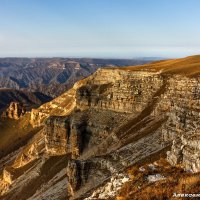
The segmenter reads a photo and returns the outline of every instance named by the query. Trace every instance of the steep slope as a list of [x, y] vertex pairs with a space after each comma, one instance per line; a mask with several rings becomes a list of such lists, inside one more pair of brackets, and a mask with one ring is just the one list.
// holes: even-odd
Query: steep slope
[[[142, 163], [146, 163], [151, 159], [155, 161], [162, 156], [173, 165], [180, 164], [183, 169], [191, 171], [188, 176], [193, 172], [200, 172], [199, 152], [200, 108], [200, 66], [199, 56], [159, 62], [137, 67], [119, 68], [106, 68], [97, 70], [93, 75], [76, 83], [73, 88], [54, 100], [43, 105], [37, 109], [33, 109], [30, 114], [30, 122], [33, 130], [40, 129], [28, 142], [23, 148], [2, 158], [1, 162], [7, 163], [2, 169], [1, 188], [1, 199], [10, 200], [20, 198], [21, 200], [30, 199], [93, 199], [91, 198], [102, 199], [116, 198], [117, 192], [125, 182], [131, 181], [126, 169]], [[149, 176], [149, 180], [154, 180], [155, 176]], [[161, 180], [164, 178], [160, 175], [156, 179]]]

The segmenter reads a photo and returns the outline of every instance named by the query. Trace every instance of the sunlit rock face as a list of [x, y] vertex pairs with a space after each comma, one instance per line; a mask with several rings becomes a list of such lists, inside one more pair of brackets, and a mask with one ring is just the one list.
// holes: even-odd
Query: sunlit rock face
[[21, 117], [26, 113], [26, 109], [25, 108], [21, 103], [17, 102], [11, 102], [9, 106], [6, 110], [6, 111], [3, 112], [2, 117], [4, 118], [8, 118], [17, 120]]
[[141, 112], [147, 105], [151, 100], [154, 93], [162, 86], [163, 82], [163, 78], [156, 73], [152, 73], [140, 72], [130, 73], [126, 71], [120, 70], [109, 70], [111, 69], [105, 70], [98, 70], [94, 75], [93, 79], [89, 79], [88, 83], [78, 89], [76, 98], [77, 100], [77, 107], [82, 110], [89, 108], [101, 109], [108, 110], [112, 110], [118, 112], [127, 112], [125, 113]]

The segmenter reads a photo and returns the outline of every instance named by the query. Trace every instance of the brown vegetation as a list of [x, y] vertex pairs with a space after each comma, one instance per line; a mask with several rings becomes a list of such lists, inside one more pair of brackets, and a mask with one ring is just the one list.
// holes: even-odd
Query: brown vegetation
[[151, 64], [147, 64], [140, 66], [129, 67], [121, 68], [122, 69], [134, 71], [142, 70], [145, 71], [162, 71], [162, 73], [173, 74], [181, 74], [191, 76], [195, 76], [200, 74], [200, 55], [195, 55], [197, 56], [190, 56], [185, 58], [168, 60], [152, 62]]
[[[182, 198], [173, 198], [173, 193], [180, 194], [196, 194], [200, 193], [200, 173], [194, 174], [189, 173], [191, 172], [186, 172], [179, 166], [173, 167], [166, 162], [165, 159], [161, 159], [158, 161], [153, 163], [156, 169], [151, 169], [148, 164], [135, 166], [128, 169], [128, 174], [129, 172], [132, 181], [125, 183], [123, 187], [119, 193], [116, 199], [119, 200], [153, 200], [174, 199], [180, 199]], [[148, 175], [152, 175], [155, 174], [162, 174], [166, 179], [154, 182], [149, 182], [147, 179]], [[187, 199], [187, 198], [183, 198], [183, 199]], [[140, 170], [143, 169], [144, 171]]]

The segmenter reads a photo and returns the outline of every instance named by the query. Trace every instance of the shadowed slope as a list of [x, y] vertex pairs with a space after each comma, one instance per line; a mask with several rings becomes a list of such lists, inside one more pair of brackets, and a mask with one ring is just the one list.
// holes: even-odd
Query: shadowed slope
[[6, 89], [0, 88], [0, 112], [4, 109], [12, 102], [19, 102], [23, 104], [26, 108], [28, 110], [29, 110], [34, 107], [37, 107], [44, 103], [49, 101], [53, 99], [52, 98], [48, 96], [38, 92], [30, 92], [18, 90], [12, 89]]

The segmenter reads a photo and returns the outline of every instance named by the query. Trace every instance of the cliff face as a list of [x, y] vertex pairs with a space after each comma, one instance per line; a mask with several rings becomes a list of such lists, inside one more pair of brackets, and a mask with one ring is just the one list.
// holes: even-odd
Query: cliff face
[[32, 109], [31, 114], [31, 119], [30, 121], [31, 125], [35, 127], [40, 126], [44, 123], [45, 119], [46, 119], [51, 116], [65, 116], [70, 114], [74, 109], [76, 105], [76, 100], [75, 96], [77, 89], [78, 88], [85, 84], [86, 79], [84, 79], [74, 84], [73, 88], [68, 91], [64, 93], [60, 96], [45, 104], [44, 104], [37, 109]]
[[72, 158], [75, 158], [80, 155], [81, 150], [82, 148], [83, 142], [81, 134], [81, 130], [72, 122], [71, 124], [69, 118], [63, 117], [51, 117], [49, 118], [48, 118], [45, 124], [44, 132], [45, 138], [45, 144], [46, 152], [50, 155], [60, 155], [71, 154]]
[[118, 112], [134, 113], [138, 113], [142, 111], [145, 107], [150, 102], [153, 95], [163, 84], [163, 78], [158, 75], [160, 74], [154, 73], [139, 72], [131, 73], [121, 70], [112, 70], [108, 69], [106, 70], [100, 70], [96, 72], [92, 80], [88, 80], [87, 84], [82, 87], [78, 89], [76, 96], [77, 102], [77, 108], [83, 110], [89, 108], [101, 109], [108, 110], [112, 110]]
[[45, 104], [38, 109], [32, 111], [31, 116], [31, 123], [36, 126], [41, 125], [45, 118], [51, 115], [55, 115], [64, 116], [70, 114], [74, 108], [79, 109], [82, 111], [89, 108], [92, 108], [100, 110], [112, 110], [116, 112], [123, 112], [130, 113], [134, 112], [138, 113], [142, 111], [145, 107], [150, 102], [153, 95], [163, 84], [163, 79], [158, 73], [146, 72], [140, 72], [130, 73], [126, 71], [115, 69], [116, 70], [108, 69], [99, 70], [92, 76], [81, 81], [76, 83], [72, 89], [65, 93], [60, 97], [50, 102]]
[[[30, 123], [35, 127], [41, 127], [40, 131], [18, 152], [14, 162], [10, 162], [5, 174], [9, 177], [13, 177], [11, 181], [1, 180], [5, 183], [13, 185], [11, 191], [2, 183], [4, 199], [13, 199], [18, 195], [23, 194], [17, 191], [25, 191], [24, 182], [29, 183], [29, 187], [36, 185], [30, 193], [23, 196], [22, 199], [38, 199], [42, 198], [61, 199], [63, 193], [67, 199], [77, 199], [84, 198], [89, 196], [107, 183], [107, 187], [119, 174], [126, 172], [126, 168], [149, 158], [158, 156], [161, 152], [167, 155], [167, 159], [172, 165], [181, 164], [185, 170], [196, 172], [200, 171], [199, 153], [200, 107], [200, 83], [199, 68], [193, 68], [193, 63], [191, 72], [189, 64], [181, 73], [179, 70], [185, 61], [180, 59], [180, 67], [178, 64], [179, 60], [174, 61], [176, 68], [171, 61], [165, 61], [147, 66], [119, 69], [101, 69], [89, 77], [76, 83], [73, 88], [59, 97], [37, 109], [32, 110]], [[34, 180], [38, 180], [39, 176], [46, 181], [35, 184]], [[21, 169], [32, 176], [28, 177], [20, 172]], [[100, 198], [99, 194], [95, 193], [95, 198]], [[55, 190], [48, 190], [54, 185]], [[189, 57], [187, 63], [192, 63]], [[102, 187], [99, 191], [104, 191]], [[46, 172], [48, 168], [52, 169]]]
[[200, 159], [199, 155], [200, 151], [200, 137], [199, 139], [200, 131], [200, 77], [194, 78], [183, 78], [177, 77], [177, 79], [173, 81], [173, 87], [169, 88], [172, 92], [173, 96], [172, 104], [173, 103], [171, 110], [168, 114], [170, 119], [170, 123], [168, 124], [169, 128], [168, 134], [171, 134], [173, 138], [173, 143], [172, 148], [170, 152], [168, 152], [168, 159], [171, 164], [175, 164], [182, 163], [182, 164], [186, 170], [190, 170], [196, 172], [200, 171]]
[[56, 155], [60, 155], [68, 153], [67, 152], [67, 146], [69, 131], [67, 120], [60, 117], [51, 117], [46, 121], [46, 125], [44, 130], [45, 136], [45, 147], [48, 154]]

